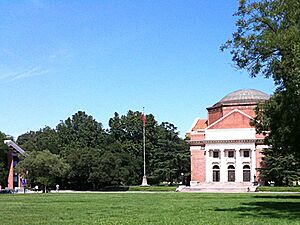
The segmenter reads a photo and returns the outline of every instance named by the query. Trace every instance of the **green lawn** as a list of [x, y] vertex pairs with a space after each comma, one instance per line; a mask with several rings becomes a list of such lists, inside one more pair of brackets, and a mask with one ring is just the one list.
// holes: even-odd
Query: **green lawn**
[[177, 186], [151, 186], [147, 187], [135, 186], [129, 186], [129, 191], [156, 191], [163, 192], [161, 191], [170, 192], [174, 192], [176, 190]]
[[242, 194], [185, 193], [128, 193], [81, 193], [69, 194], [65, 193], [41, 194], [12, 194], [0, 195], [0, 224], [101, 224], [105, 225], [114, 224], [125, 224], [132, 225], [151, 224], [206, 225], [210, 224], [223, 225], [270, 224], [274, 225], [293, 224], [300, 224], [300, 195], [294, 194], [264, 194], [266, 193], [252, 194], [248, 193]]
[[258, 191], [265, 192], [300, 192], [300, 186], [288, 187], [281, 187], [273, 186], [275, 187], [267, 186], [260, 186], [259, 188], [258, 186]]

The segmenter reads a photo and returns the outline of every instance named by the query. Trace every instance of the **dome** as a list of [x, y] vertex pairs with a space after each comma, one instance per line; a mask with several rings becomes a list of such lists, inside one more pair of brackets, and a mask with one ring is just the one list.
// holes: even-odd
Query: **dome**
[[215, 107], [223, 105], [229, 105], [246, 104], [257, 103], [265, 101], [269, 99], [270, 97], [269, 95], [261, 91], [253, 89], [241, 89], [243, 90], [238, 90], [230, 93], [224, 97], [217, 103], [212, 107]]

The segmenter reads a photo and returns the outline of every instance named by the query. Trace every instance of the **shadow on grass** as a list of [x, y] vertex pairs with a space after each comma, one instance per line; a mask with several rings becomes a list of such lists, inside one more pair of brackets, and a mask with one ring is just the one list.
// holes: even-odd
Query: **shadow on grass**
[[[254, 198], [269, 199], [271, 201], [260, 201], [256, 202], [242, 203], [239, 207], [231, 208], [216, 208], [215, 211], [224, 211], [236, 212], [240, 213], [241, 217], [246, 216], [252, 216], [256, 218], [258, 217], [267, 218], [287, 219], [292, 220], [296, 220], [300, 221], [300, 200], [298, 203], [297, 199], [300, 199], [300, 196], [253, 196]], [[278, 201], [275, 199], [294, 199], [297, 201]], [[274, 201], [271, 200], [274, 199]]]
[[270, 199], [300, 199], [300, 194], [298, 195], [270, 195], [252, 196], [255, 198]]

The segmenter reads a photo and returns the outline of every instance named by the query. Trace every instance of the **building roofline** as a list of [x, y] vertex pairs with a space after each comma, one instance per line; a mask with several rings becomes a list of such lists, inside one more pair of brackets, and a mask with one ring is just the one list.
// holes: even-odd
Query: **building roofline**
[[26, 156], [26, 152], [14, 142], [11, 140], [5, 140], [4, 143], [5, 144], [8, 146], [13, 148], [14, 149], [19, 153], [24, 156]]
[[252, 120], [255, 118], [253, 118], [247, 114], [238, 109], [235, 109], [231, 111], [224, 116], [219, 119], [204, 129], [206, 130], [218, 123], [229, 116], [235, 112], [238, 112], [243, 115], [247, 117]]

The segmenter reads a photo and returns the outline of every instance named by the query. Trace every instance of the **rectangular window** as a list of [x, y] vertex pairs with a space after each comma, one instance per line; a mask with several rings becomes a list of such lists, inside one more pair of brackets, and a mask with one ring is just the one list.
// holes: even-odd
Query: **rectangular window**
[[219, 151], [213, 151], [213, 158], [219, 158]]
[[243, 157], [250, 157], [250, 151], [246, 150], [244, 150], [243, 153]]
[[234, 158], [234, 151], [228, 151], [228, 157], [230, 158]]

